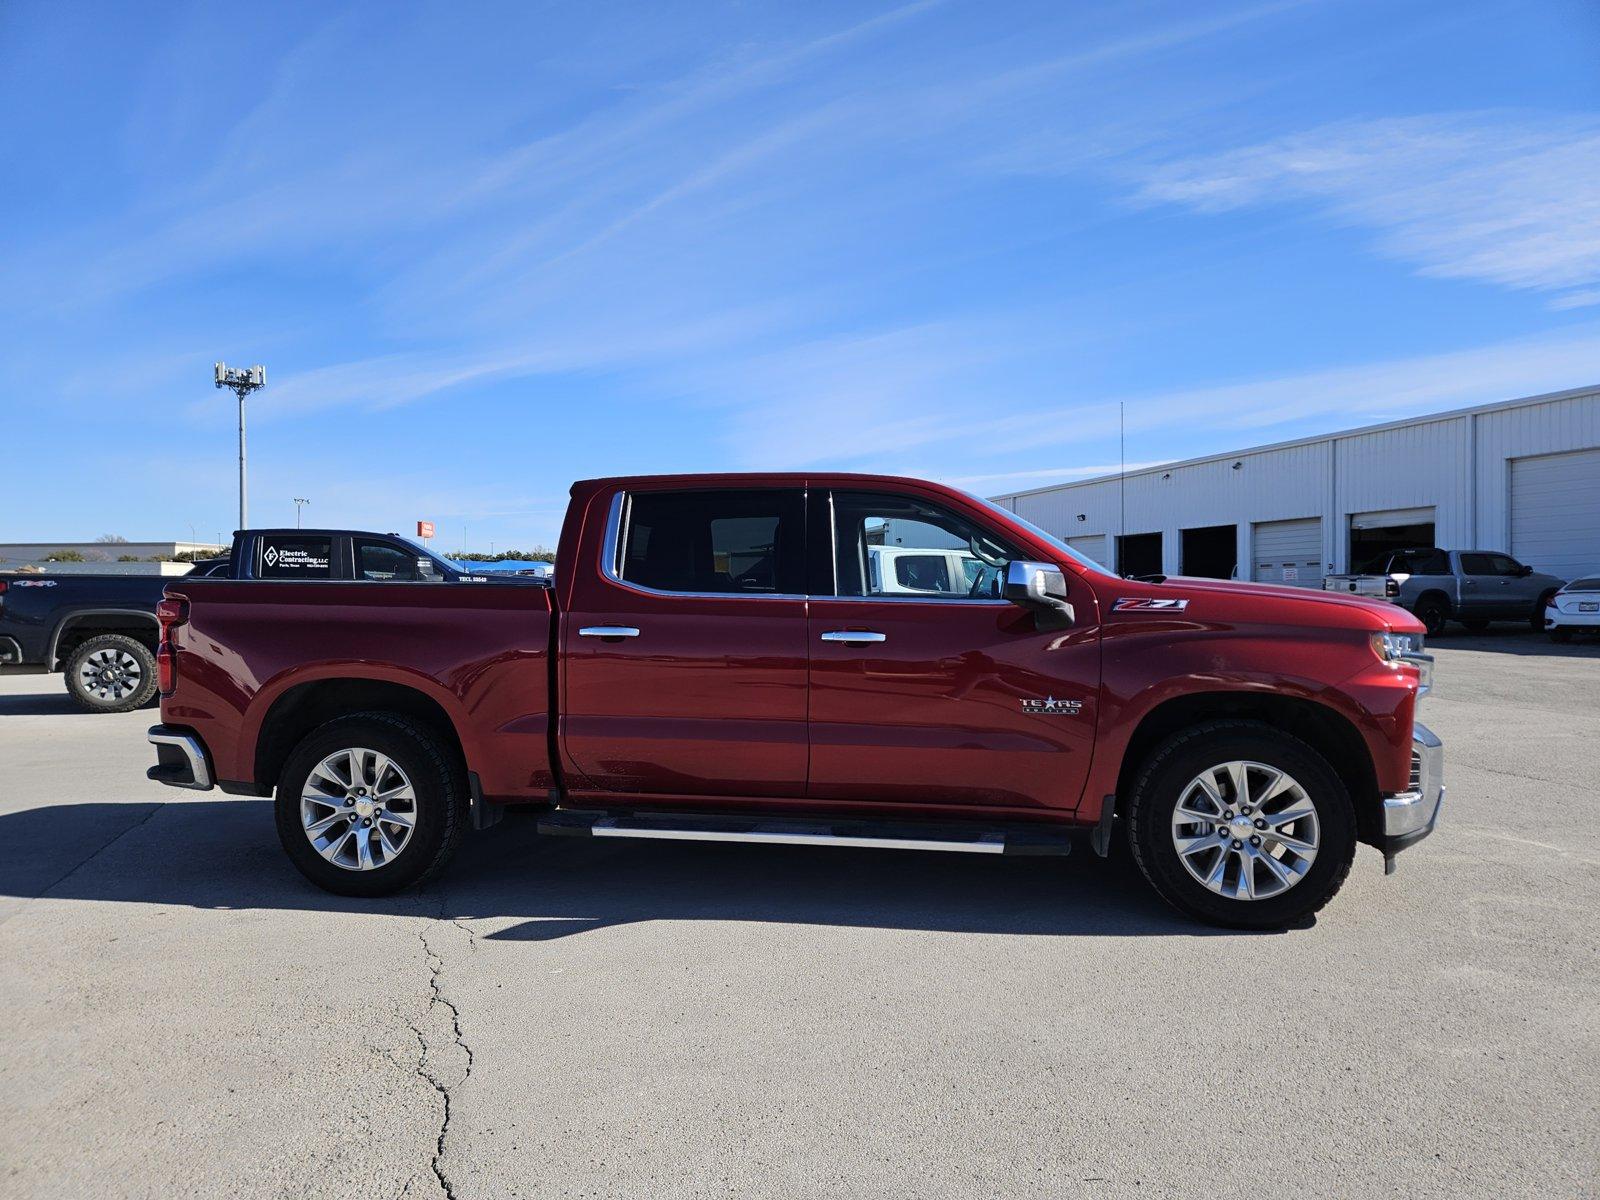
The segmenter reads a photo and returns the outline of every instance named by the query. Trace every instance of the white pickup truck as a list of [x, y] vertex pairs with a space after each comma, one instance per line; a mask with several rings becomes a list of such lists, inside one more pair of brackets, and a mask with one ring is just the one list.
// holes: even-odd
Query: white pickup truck
[[978, 595], [992, 583], [995, 570], [970, 553], [955, 549], [873, 546], [868, 548], [869, 568], [875, 590], [884, 593]]

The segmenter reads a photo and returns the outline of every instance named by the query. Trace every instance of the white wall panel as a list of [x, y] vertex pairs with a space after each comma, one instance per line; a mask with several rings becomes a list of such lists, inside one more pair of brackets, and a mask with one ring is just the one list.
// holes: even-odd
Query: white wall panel
[[1508, 549], [1511, 541], [1509, 496], [1512, 459], [1600, 447], [1600, 388], [1556, 396], [1406, 422], [1129, 474], [1126, 480], [1101, 479], [1003, 498], [1002, 503], [1060, 537], [1161, 532], [1167, 572], [1178, 572], [1182, 528], [1233, 523], [1240, 527], [1239, 563], [1255, 563], [1250, 529], [1261, 522], [1320, 518], [1325, 570], [1347, 570], [1351, 514], [1410, 508], [1433, 508], [1438, 545], [1459, 549]]

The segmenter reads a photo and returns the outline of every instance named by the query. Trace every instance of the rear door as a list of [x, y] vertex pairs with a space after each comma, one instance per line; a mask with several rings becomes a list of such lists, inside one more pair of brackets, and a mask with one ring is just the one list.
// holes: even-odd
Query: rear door
[[562, 746], [575, 791], [637, 794], [686, 805], [737, 797], [800, 797], [805, 791], [807, 653], [804, 587], [805, 500], [802, 488], [701, 488], [660, 486], [610, 497], [598, 562], [562, 564], [575, 574], [570, 606], [562, 617]]
[[[887, 542], [942, 558], [956, 551], [995, 564], [1020, 554], [973, 515], [904, 493], [837, 491], [813, 495], [810, 525], [821, 554], [814, 554], [808, 640], [811, 659], [811, 754], [809, 795], [816, 800], [899, 804], [929, 816], [978, 809], [1024, 815], [1073, 809], [1079, 801], [1092, 750], [1099, 678], [1099, 651], [1092, 599], [1072, 575], [1067, 578], [1081, 622], [1074, 630], [1039, 633], [1031, 613], [994, 596], [995, 571], [974, 571], [967, 588], [940, 587], [937, 577], [922, 578], [922, 590], [888, 590], [872, 573], [873, 547]], [[1023, 701], [1056, 701], [1024, 712]], [[826, 530], [834, 533], [830, 563]]]

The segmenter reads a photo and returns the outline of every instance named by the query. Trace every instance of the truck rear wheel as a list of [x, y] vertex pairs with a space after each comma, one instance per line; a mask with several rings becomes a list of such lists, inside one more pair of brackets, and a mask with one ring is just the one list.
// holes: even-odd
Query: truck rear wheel
[[1353, 860], [1357, 834], [1349, 793], [1325, 760], [1305, 742], [1272, 726], [1243, 720], [1217, 720], [1183, 731], [1160, 746], [1140, 770], [1131, 797], [1129, 836], [1135, 860], [1156, 891], [1178, 910], [1211, 924], [1247, 929], [1277, 929], [1292, 925], [1319, 911], [1342, 886]]
[[149, 704], [156, 696], [158, 685], [155, 658], [149, 648], [134, 638], [119, 634], [102, 634], [88, 639], [74, 649], [66, 664], [64, 673], [66, 687], [73, 700], [82, 708], [95, 712], [114, 713], [129, 712]]
[[395, 714], [368, 711], [329, 722], [310, 733], [291, 754], [278, 781], [274, 814], [281, 843], [294, 865], [316, 885], [335, 894], [368, 897], [386, 895], [419, 883], [441, 868], [453, 852], [463, 829], [466, 788], [453, 758], [429, 728]]
[[1444, 601], [1434, 597], [1425, 597], [1415, 606], [1414, 615], [1423, 623], [1427, 635], [1432, 638], [1442, 633], [1449, 615], [1448, 608]]

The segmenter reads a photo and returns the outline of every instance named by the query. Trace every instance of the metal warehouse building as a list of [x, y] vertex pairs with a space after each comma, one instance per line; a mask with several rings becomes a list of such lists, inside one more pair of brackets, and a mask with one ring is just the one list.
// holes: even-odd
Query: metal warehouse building
[[1149, 468], [1133, 472], [995, 497], [996, 501], [1122, 574], [1185, 574], [1320, 587], [1323, 575], [1356, 569], [1386, 550], [1415, 546], [1502, 550], [1536, 569], [1567, 578], [1600, 570], [1600, 386], [1480, 406]]

